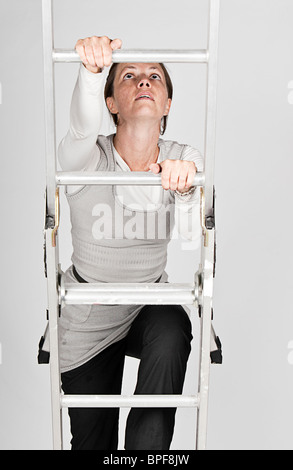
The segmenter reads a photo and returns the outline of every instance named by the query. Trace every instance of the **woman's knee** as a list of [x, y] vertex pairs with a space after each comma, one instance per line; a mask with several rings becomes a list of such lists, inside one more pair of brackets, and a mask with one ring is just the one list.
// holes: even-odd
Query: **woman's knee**
[[148, 328], [146, 328], [144, 342], [146, 344], [155, 343], [159, 351], [170, 354], [181, 351], [189, 353], [190, 351], [190, 345], [192, 338], [192, 328], [190, 320], [186, 312], [182, 306], [176, 305], [165, 305], [161, 306], [149, 306], [154, 308], [149, 313], [145, 312], [150, 316]]

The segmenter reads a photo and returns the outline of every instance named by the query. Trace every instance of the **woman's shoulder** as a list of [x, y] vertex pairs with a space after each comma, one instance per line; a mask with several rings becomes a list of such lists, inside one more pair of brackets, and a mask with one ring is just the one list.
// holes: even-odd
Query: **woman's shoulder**
[[176, 141], [161, 139], [160, 137], [158, 144], [160, 148], [161, 152], [161, 160], [170, 159], [177, 159], [188, 160], [193, 161], [198, 163], [203, 160], [201, 153], [198, 149], [188, 144], [183, 144]]

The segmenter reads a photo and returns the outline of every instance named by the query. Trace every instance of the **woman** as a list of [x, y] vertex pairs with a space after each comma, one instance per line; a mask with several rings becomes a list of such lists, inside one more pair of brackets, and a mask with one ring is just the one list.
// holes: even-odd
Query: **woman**
[[[189, 222], [199, 217], [198, 190], [191, 186], [197, 170], [202, 171], [202, 158], [198, 151], [188, 146], [159, 138], [165, 129], [172, 98], [172, 82], [163, 64], [123, 63], [112, 65], [104, 90], [105, 67], [111, 66], [112, 51], [121, 48], [121, 40], [95, 36], [77, 41], [76, 48], [82, 62], [71, 102], [69, 131], [59, 145], [59, 160], [63, 170], [112, 171], [144, 171], [161, 172], [162, 187], [122, 186], [91, 186], [67, 187], [66, 192], [71, 214], [73, 248], [72, 265], [65, 274], [67, 282], [167, 282], [167, 275], [164, 270], [167, 258], [167, 249], [174, 223], [174, 207], [176, 220], [181, 222], [180, 233], [190, 238], [197, 235], [190, 232]], [[192, 337], [190, 319], [182, 306], [130, 305], [72, 305], [63, 308], [59, 326], [62, 387], [66, 394], [120, 394], [125, 355], [141, 358], [135, 394], [181, 394]], [[141, 449], [156, 450], [169, 449], [174, 429], [175, 408], [135, 408], [130, 411], [126, 426], [125, 449]], [[117, 449], [119, 409], [69, 409], [72, 437], [72, 449]], [[102, 122], [102, 99], [103, 89], [107, 106], [116, 124], [116, 134], [109, 136], [97, 136]]]

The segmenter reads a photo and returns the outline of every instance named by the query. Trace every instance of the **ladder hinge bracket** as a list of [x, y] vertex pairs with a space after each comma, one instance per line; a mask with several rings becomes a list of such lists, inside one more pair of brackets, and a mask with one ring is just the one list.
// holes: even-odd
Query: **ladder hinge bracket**
[[54, 217], [50, 215], [46, 215], [45, 229], [54, 229], [55, 224]]
[[46, 235], [45, 230], [49, 229], [53, 229], [55, 225], [54, 221], [54, 217], [50, 216], [51, 215], [46, 215], [45, 219], [44, 238], [43, 248], [44, 256], [44, 270], [45, 278], [47, 278], [47, 256], [46, 239]]
[[207, 230], [210, 230], [215, 228], [215, 219], [214, 212], [212, 215], [208, 216], [206, 216], [205, 221], [205, 226]]

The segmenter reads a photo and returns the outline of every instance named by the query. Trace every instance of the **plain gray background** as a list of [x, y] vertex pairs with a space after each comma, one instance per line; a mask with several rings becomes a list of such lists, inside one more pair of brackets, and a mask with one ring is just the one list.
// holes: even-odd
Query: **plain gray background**
[[[223, 345], [224, 364], [211, 366], [208, 449], [293, 449], [292, 427], [293, 405], [292, 225], [293, 63], [293, 0], [221, 0], [220, 27], [216, 159], [215, 183], [216, 187], [217, 253], [214, 305], [214, 325]], [[45, 328], [46, 284], [43, 272], [43, 235], [45, 176], [45, 152], [41, 4], [41, 0], [0, 0], [0, 7], [1, 159], [1, 216], [0, 419], [0, 449], [52, 449], [50, 404], [49, 367], [36, 362], [38, 342]], [[55, 0], [55, 47], [73, 49], [77, 39], [96, 34], [122, 38], [124, 48], [206, 48], [208, 0], [151, 0], [143, 5], [133, 0], [104, 2], [93, 0]], [[203, 151], [205, 97], [205, 65], [168, 64], [175, 92], [166, 138], [189, 144]], [[57, 64], [55, 68], [57, 144], [67, 131], [70, 101], [78, 69], [78, 64]], [[191, 282], [198, 263], [198, 252], [179, 240], [171, 243], [167, 270], [172, 281]], [[172, 449], [193, 449], [195, 441], [195, 412], [179, 409]], [[184, 393], [197, 393], [199, 321], [195, 310], [192, 314], [194, 330], [193, 348], [188, 367]], [[70, 264], [71, 246], [67, 204], [63, 196], [61, 208], [60, 247], [62, 270]], [[133, 393], [137, 362], [128, 360], [125, 373], [124, 392]], [[64, 414], [64, 447], [69, 448], [68, 418]], [[120, 448], [123, 448], [123, 426], [127, 410], [121, 413]], [[109, 119], [105, 112], [105, 132], [109, 132]]]

